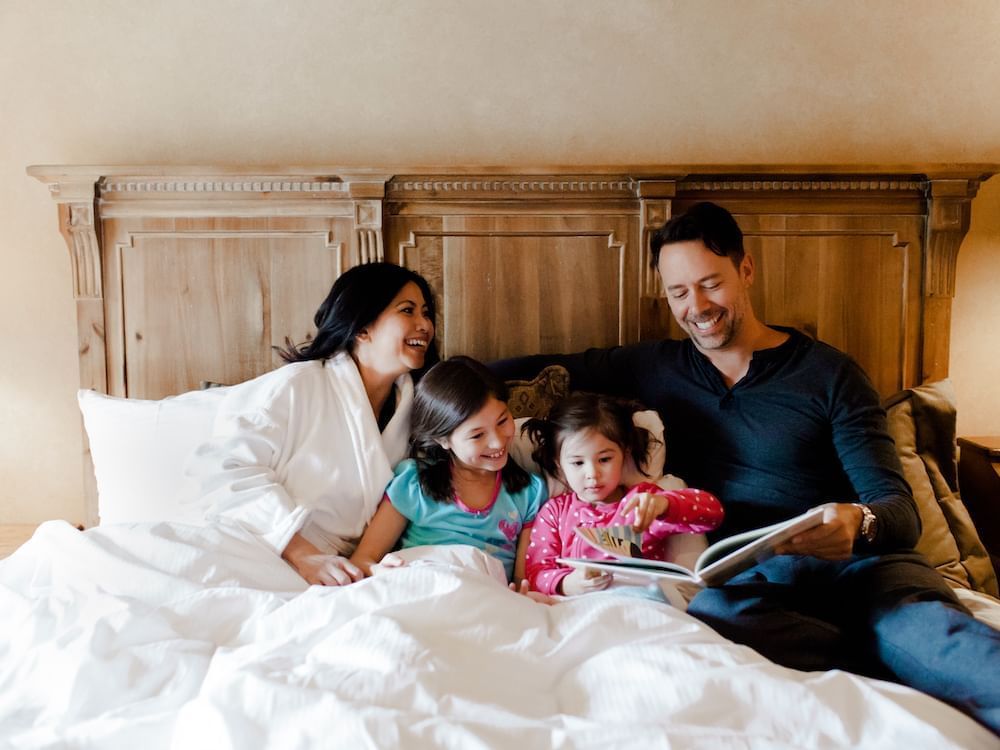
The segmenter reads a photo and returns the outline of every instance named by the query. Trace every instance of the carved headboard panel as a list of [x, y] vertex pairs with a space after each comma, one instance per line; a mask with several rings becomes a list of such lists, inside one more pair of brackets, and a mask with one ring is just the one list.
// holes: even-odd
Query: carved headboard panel
[[[79, 325], [81, 386], [120, 396], [155, 398], [195, 388], [200, 381], [240, 382], [279, 365], [272, 346], [310, 335], [312, 314], [338, 273], [355, 264], [383, 258], [410, 266], [427, 277], [439, 298], [439, 340], [443, 356], [463, 352], [486, 360], [524, 353], [566, 351], [680, 334], [661, 296], [658, 279], [648, 266], [647, 236], [673, 214], [700, 200], [713, 200], [734, 211], [758, 266], [754, 303], [765, 322], [797, 326], [855, 356], [883, 394], [947, 375], [951, 305], [957, 250], [968, 227], [970, 203], [981, 181], [998, 171], [997, 164], [913, 167], [581, 167], [570, 169], [411, 169], [127, 167], [30, 167], [29, 173], [50, 185], [71, 256]], [[94, 496], [88, 455], [85, 470], [92, 500]]]

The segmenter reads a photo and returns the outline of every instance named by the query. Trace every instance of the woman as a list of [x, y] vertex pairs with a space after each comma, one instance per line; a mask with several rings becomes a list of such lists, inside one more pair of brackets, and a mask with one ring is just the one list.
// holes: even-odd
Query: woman
[[437, 360], [433, 345], [435, 310], [431, 291], [425, 279], [408, 269], [388, 263], [372, 263], [355, 267], [340, 276], [315, 315], [316, 339], [301, 346], [292, 346], [281, 352], [288, 365], [232, 388], [219, 409], [212, 441], [198, 448], [187, 471], [200, 482], [203, 499], [210, 503], [209, 518], [238, 525], [279, 554], [310, 584], [345, 584], [364, 576], [348, 559], [375, 510], [394, 467], [407, 453], [413, 386], [410, 373]]

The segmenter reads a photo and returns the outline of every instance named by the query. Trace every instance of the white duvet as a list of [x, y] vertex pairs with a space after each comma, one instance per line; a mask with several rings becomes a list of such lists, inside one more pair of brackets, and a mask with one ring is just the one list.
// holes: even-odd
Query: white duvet
[[664, 604], [612, 592], [573, 599], [548, 607], [509, 592], [490, 575], [484, 555], [451, 549], [345, 588], [309, 587], [273, 553], [231, 531], [168, 524], [104, 527], [81, 533], [63, 522], [50, 522], [0, 567], [0, 746], [22, 748], [236, 748], [622, 748], [996, 748], [999, 740], [966, 716], [916, 691], [839, 672], [803, 673], [778, 667]]

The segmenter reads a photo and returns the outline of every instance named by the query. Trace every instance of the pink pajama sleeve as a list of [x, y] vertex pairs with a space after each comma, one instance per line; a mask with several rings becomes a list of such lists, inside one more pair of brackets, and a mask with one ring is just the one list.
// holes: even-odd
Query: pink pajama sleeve
[[559, 593], [559, 584], [572, 570], [557, 563], [555, 559], [564, 554], [560, 531], [560, 522], [557, 503], [550, 500], [541, 508], [534, 521], [526, 554], [526, 575], [532, 590], [551, 595]]

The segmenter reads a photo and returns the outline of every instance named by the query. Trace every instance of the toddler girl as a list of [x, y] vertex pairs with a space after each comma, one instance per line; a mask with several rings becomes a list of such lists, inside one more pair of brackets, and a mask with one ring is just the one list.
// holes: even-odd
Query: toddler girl
[[509, 449], [515, 433], [514, 420], [506, 405], [507, 392], [505, 384], [480, 363], [468, 357], [454, 357], [431, 368], [416, 387], [411, 426], [411, 457], [398, 465], [375, 514], [350, 560], [367, 574], [402, 537], [402, 547], [439, 544], [470, 544], [498, 558], [504, 565], [509, 579], [522, 580], [524, 553], [531, 525], [547, 494], [543, 478], [530, 474], [509, 458]]
[[579, 594], [606, 588], [613, 581], [610, 573], [571, 568], [557, 563], [557, 557], [583, 557], [596, 560], [613, 560], [574, 534], [575, 527], [601, 527], [631, 525], [634, 530], [643, 532], [641, 548], [643, 558], [665, 560], [667, 537], [677, 533], [701, 533], [717, 528], [724, 513], [716, 496], [698, 489], [664, 490], [648, 481], [629, 488], [622, 486], [622, 469], [628, 455], [642, 472], [653, 439], [648, 431], [633, 424], [632, 414], [637, 405], [607, 396], [577, 392], [557, 404], [546, 420], [529, 420], [524, 426], [536, 448], [532, 455], [545, 472], [562, 480], [570, 490], [548, 500], [537, 515], [526, 553], [527, 576], [531, 589], [547, 594]]

